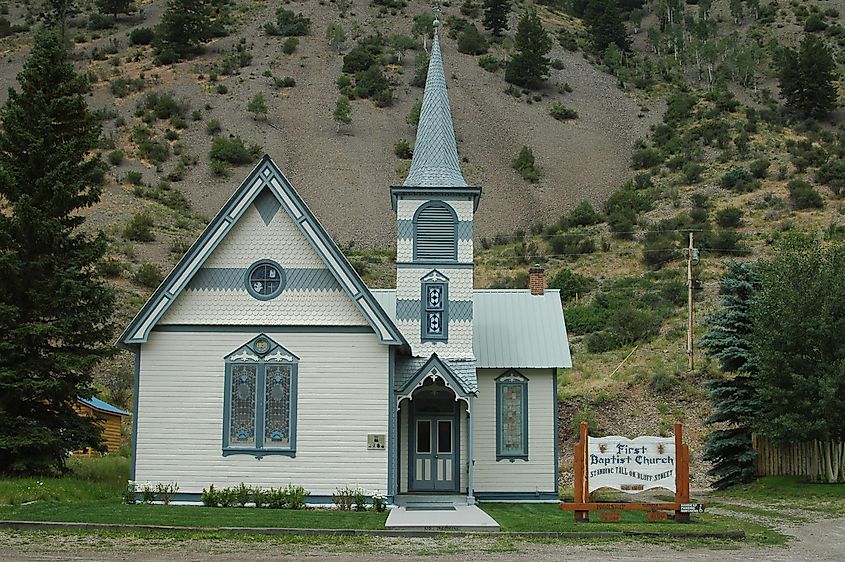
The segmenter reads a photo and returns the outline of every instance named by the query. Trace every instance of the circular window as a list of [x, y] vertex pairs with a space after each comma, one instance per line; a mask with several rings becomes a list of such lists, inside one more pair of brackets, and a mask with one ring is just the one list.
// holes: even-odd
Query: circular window
[[253, 265], [248, 271], [246, 281], [247, 290], [254, 298], [265, 300], [271, 299], [279, 295], [285, 287], [285, 276], [284, 271], [280, 265], [270, 260], [263, 260]]

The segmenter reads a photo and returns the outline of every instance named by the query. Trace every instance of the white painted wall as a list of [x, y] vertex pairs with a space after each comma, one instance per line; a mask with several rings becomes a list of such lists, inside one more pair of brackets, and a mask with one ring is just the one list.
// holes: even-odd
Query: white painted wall
[[277, 487], [290, 483], [303, 486], [314, 495], [331, 495], [338, 486], [362, 487], [367, 493], [377, 490], [385, 493], [387, 485], [387, 450], [367, 451], [367, 433], [388, 433], [388, 347], [380, 344], [373, 333], [267, 333], [270, 337], [299, 357], [297, 411], [297, 457], [267, 456], [260, 460], [248, 455], [222, 456], [225, 356], [253, 338], [257, 333], [183, 332], [153, 332], [142, 348], [140, 373], [136, 477], [137, 482], [177, 482], [181, 493], [196, 493], [213, 483], [216, 487], [237, 486], [241, 481], [254, 486]]
[[496, 461], [496, 411], [495, 378], [505, 371], [500, 369], [477, 369], [477, 375], [479, 387], [478, 397], [474, 402], [473, 422], [474, 432], [474, 491], [482, 492], [553, 492], [555, 484], [554, 457], [555, 453], [554, 386], [551, 369], [520, 369], [519, 372], [529, 379], [528, 388], [528, 421], [529, 443], [528, 460]]

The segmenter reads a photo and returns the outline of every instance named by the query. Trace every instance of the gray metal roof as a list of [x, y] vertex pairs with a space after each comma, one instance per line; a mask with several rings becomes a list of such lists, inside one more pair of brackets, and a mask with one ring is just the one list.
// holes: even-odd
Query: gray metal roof
[[462, 175], [456, 147], [456, 143], [443, 66], [438, 32], [436, 26], [432, 47], [411, 168], [403, 185], [409, 187], [468, 187]]
[[[557, 289], [546, 289], [544, 295], [531, 295], [529, 290], [477, 290], [473, 290], [473, 349], [477, 368], [547, 368], [572, 366], [564, 318], [559, 293]], [[388, 315], [395, 321], [396, 301], [394, 289], [371, 290], [373, 295]], [[454, 360], [448, 363], [453, 367]]]

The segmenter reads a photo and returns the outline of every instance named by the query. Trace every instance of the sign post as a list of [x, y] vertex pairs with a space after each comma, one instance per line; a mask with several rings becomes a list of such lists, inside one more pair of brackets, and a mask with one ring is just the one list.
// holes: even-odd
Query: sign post
[[[587, 422], [581, 422], [578, 441], [575, 445], [574, 474], [574, 502], [560, 504], [561, 510], [574, 511], [575, 522], [589, 522], [589, 511], [621, 510], [660, 511], [674, 511], [674, 520], [688, 523], [690, 512], [703, 512], [703, 504], [690, 504], [689, 481], [689, 450], [682, 440], [682, 424], [678, 421], [674, 426], [674, 437], [666, 438], [646, 436], [630, 439], [619, 436], [589, 438]], [[603, 487], [614, 488], [630, 494], [654, 488], [665, 488], [675, 493], [675, 501], [671, 503], [591, 503], [588, 496], [591, 492]]]

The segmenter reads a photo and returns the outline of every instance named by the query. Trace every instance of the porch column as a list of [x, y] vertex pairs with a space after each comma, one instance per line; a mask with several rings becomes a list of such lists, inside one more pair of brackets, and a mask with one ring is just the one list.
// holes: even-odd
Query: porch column
[[467, 458], [468, 471], [467, 480], [467, 495], [469, 500], [474, 500], [473, 483], [474, 460], [473, 447], [473, 419], [471, 411], [473, 410], [474, 397], [470, 396], [469, 399], [467, 411], [467, 426], [468, 430], [467, 443]]

